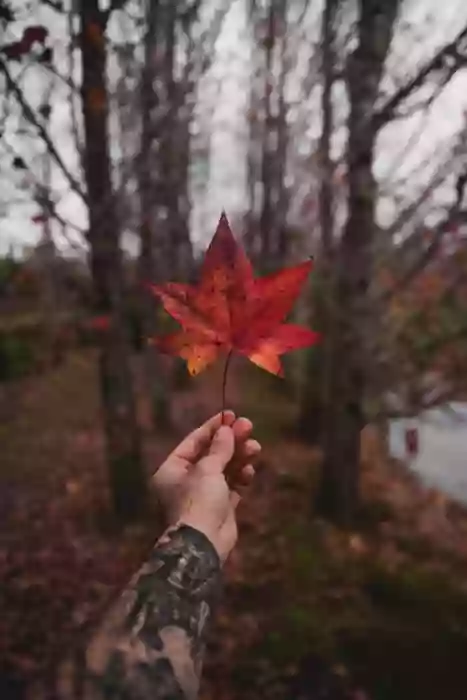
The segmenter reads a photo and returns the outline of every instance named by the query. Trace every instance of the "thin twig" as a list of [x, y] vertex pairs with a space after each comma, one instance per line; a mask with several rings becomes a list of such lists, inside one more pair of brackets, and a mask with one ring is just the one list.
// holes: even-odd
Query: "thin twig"
[[[85, 236], [85, 231], [71, 221], [67, 220], [60, 215], [57, 210], [56, 205], [51, 196], [49, 199], [49, 213], [50, 217], [56, 219], [62, 228], [61, 235], [71, 247], [80, 252], [86, 251], [86, 246], [82, 243], [74, 242], [69, 236], [66, 230], [69, 227], [81, 236]], [[20, 153], [3, 138], [1, 144], [2, 148], [13, 156], [13, 158], [21, 158], [25, 165], [25, 169], [35, 187], [40, 186], [40, 181], [35, 175], [30, 165], [26, 162], [24, 160]]]
[[408, 82], [401, 87], [383, 104], [379, 110], [374, 113], [372, 119], [377, 129], [391, 121], [399, 105], [413, 93], [420, 88], [426, 78], [433, 72], [441, 68], [447, 67], [449, 79], [455, 71], [451, 70], [446, 62], [449, 57], [455, 61], [454, 65], [456, 69], [462, 68], [463, 62], [462, 58], [459, 54], [459, 49], [463, 42], [467, 36], [467, 26], [464, 26], [451, 43], [443, 46]]
[[53, 142], [50, 134], [38, 118], [30, 104], [25, 98], [23, 92], [12, 76], [6, 65], [5, 61], [0, 61], [0, 71], [5, 77], [8, 90], [13, 93], [22, 110], [24, 116], [35, 128], [47, 147], [49, 152], [67, 180], [72, 190], [87, 204], [87, 197], [80, 184], [73, 176], [71, 172], [67, 167], [65, 163]]
[[222, 424], [224, 424], [224, 418], [226, 407], [226, 395], [227, 375], [231, 359], [233, 354], [233, 350], [230, 350], [227, 356], [225, 364], [223, 376], [222, 391]]

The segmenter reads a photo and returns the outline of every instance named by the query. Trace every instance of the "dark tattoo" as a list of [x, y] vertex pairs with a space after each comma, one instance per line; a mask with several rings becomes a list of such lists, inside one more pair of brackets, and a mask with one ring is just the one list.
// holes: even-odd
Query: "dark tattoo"
[[[220, 591], [221, 568], [217, 553], [207, 538], [200, 532], [188, 526], [182, 525], [167, 532], [157, 544], [150, 557], [133, 579], [118, 601], [113, 607], [88, 647], [83, 671], [85, 678], [80, 696], [84, 700], [193, 700], [197, 697], [203, 656], [207, 624]], [[59, 696], [63, 698], [76, 698], [76, 683], [68, 682], [64, 673]]]

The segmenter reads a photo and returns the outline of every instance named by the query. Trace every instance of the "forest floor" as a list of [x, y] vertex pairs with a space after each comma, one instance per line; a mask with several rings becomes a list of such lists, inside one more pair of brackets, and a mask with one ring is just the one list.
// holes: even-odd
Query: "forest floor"
[[[377, 435], [369, 428], [364, 437], [362, 455], [364, 501], [358, 527], [352, 533], [342, 533], [312, 517], [313, 494], [319, 467], [319, 454], [293, 439], [294, 404], [278, 385], [254, 367], [235, 367], [228, 389], [230, 406], [253, 419], [264, 453], [252, 491], [240, 507], [240, 541], [226, 567], [224, 602], [219, 610], [208, 647], [201, 700], [311, 700], [315, 698], [366, 700], [455, 700], [467, 697], [467, 514], [440, 492], [426, 489], [382, 453]], [[95, 359], [91, 352], [70, 357], [65, 364], [47, 375], [26, 380], [16, 386], [0, 426], [0, 699], [17, 700], [24, 685], [50, 675], [64, 651], [84, 641], [104, 608], [142, 560], [159, 534], [153, 523], [137, 526], [120, 535], [108, 515], [103, 438], [100, 426]], [[153, 435], [145, 402], [140, 400], [140, 421], [144, 432], [148, 470], [153, 471], [182, 435], [219, 410], [221, 368], [214, 368], [175, 393], [173, 405], [176, 428], [172, 435]]]

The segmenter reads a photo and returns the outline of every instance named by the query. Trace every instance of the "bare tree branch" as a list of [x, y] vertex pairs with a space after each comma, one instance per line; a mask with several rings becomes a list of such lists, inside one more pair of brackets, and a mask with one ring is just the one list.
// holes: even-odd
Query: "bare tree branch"
[[62, 0], [42, 0], [43, 4], [60, 13], [64, 13], [65, 11]]
[[80, 139], [78, 121], [75, 98], [75, 90], [78, 95], [80, 93], [74, 83], [75, 64], [74, 59], [74, 48], [75, 34], [73, 24], [73, 14], [70, 12], [68, 16], [67, 26], [68, 30], [68, 47], [67, 51], [68, 73], [68, 78], [66, 81], [70, 89], [68, 97], [68, 101], [71, 121], [71, 132], [73, 137], [75, 148], [79, 158], [82, 171], [84, 171], [83, 158], [83, 145]]
[[35, 128], [47, 147], [51, 156], [59, 167], [70, 185], [71, 189], [85, 202], [87, 202], [87, 197], [78, 181], [72, 175], [54, 144], [46, 128], [41, 124], [32, 108], [25, 98], [23, 92], [12, 77], [10, 72], [4, 61], [0, 61], [0, 70], [5, 77], [7, 85], [7, 89], [13, 93], [21, 107], [25, 117]]
[[[419, 70], [417, 74], [404, 85], [391, 97], [386, 102], [373, 116], [374, 128], [379, 129], [391, 120], [394, 116], [396, 111], [403, 101], [409, 97], [414, 91], [421, 87], [430, 74], [444, 67], [448, 68], [448, 75], [445, 80], [449, 81], [457, 70], [462, 66], [467, 65], [467, 59], [459, 54], [459, 48], [463, 41], [467, 40], [467, 26], [464, 26], [452, 42], [444, 46]], [[452, 66], [446, 65], [446, 59], [453, 58], [454, 62]]]
[[194, 62], [198, 61], [199, 65], [198, 74], [201, 75], [207, 72], [211, 66], [214, 57], [215, 49], [215, 44], [220, 33], [225, 18], [233, 5], [233, 0], [224, 0], [220, 7], [217, 9], [213, 19], [209, 27], [205, 29], [198, 41], [199, 53]]
[[[49, 197], [48, 206], [49, 215], [60, 224], [61, 228], [61, 233], [60, 233], [70, 246], [76, 250], [81, 252], [86, 249], [84, 243], [80, 243], [73, 241], [67, 233], [67, 229], [70, 228], [83, 237], [85, 233], [82, 229], [72, 222], [65, 219], [58, 213], [55, 202]], [[25, 164], [25, 168], [34, 185], [39, 187], [41, 184], [30, 167], [14, 147], [3, 138], [2, 141], [2, 147], [14, 157], [21, 157], [21, 158]]]
[[[412, 201], [409, 205], [402, 210], [396, 220], [384, 231], [384, 235], [391, 238], [397, 233], [402, 231], [404, 227], [421, 208], [424, 203], [430, 198], [435, 190], [446, 181], [452, 171], [452, 157], [454, 154], [450, 153], [448, 157], [417, 198]], [[397, 251], [397, 255], [403, 253], [405, 249], [404, 242]]]
[[409, 286], [416, 276], [420, 274], [434, 257], [440, 248], [442, 240], [446, 232], [455, 220], [457, 212], [457, 208], [455, 203], [449, 210], [446, 216], [436, 227], [433, 232], [433, 237], [430, 243], [394, 286], [394, 287], [383, 296], [383, 301], [388, 302], [398, 293], [404, 290]]
[[[466, 174], [464, 173], [458, 177], [456, 188], [457, 194], [456, 199], [449, 209], [445, 217], [438, 224], [433, 231], [433, 237], [430, 243], [402, 276], [392, 289], [385, 292], [381, 298], [384, 303], [389, 302], [395, 295], [408, 287], [415, 277], [423, 271], [439, 250], [444, 235], [458, 218], [466, 184]], [[459, 184], [462, 186], [459, 190]]]
[[[54, 65], [48, 64], [50, 65], [44, 66], [44, 70], [50, 73], [56, 77], [68, 87], [72, 93], [76, 95], [80, 95], [80, 89], [78, 85], [74, 82], [71, 76], [66, 76], [60, 73]], [[69, 50], [72, 54], [74, 47], [71, 41], [69, 44]], [[69, 19], [72, 20], [71, 14], [69, 14]]]

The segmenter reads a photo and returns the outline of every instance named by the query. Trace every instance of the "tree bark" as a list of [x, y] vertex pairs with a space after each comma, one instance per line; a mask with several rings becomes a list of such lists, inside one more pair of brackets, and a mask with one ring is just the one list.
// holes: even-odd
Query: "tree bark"
[[154, 183], [152, 175], [154, 163], [153, 149], [155, 140], [159, 137], [159, 120], [154, 111], [161, 108], [158, 93], [154, 86], [155, 76], [154, 58], [157, 47], [157, 27], [159, 4], [157, 0], [147, 1], [146, 22], [145, 49], [141, 89], [141, 125], [140, 160], [138, 172], [138, 180], [140, 203], [140, 249], [138, 265], [139, 271], [141, 326], [143, 340], [145, 372], [153, 422], [160, 429], [167, 429], [171, 426], [170, 407], [167, 384], [164, 380], [160, 356], [156, 348], [148, 343], [148, 339], [156, 336], [158, 330], [157, 315], [160, 305], [150, 290], [150, 285], [161, 280], [160, 259], [164, 251], [164, 241], [156, 241], [159, 234], [156, 223], [155, 208], [156, 200], [160, 195], [156, 190], [158, 182]]
[[[196, 65], [197, 58], [196, 53], [198, 42], [193, 35], [198, 19], [200, 3], [193, 6], [183, 14], [184, 20], [178, 17], [179, 27], [184, 30], [186, 46], [184, 59], [185, 64], [180, 76], [172, 75], [172, 83], [169, 93], [173, 107], [173, 116], [167, 113], [167, 131], [170, 136], [171, 155], [167, 154], [172, 166], [172, 180], [173, 184], [167, 206], [172, 213], [172, 237], [175, 247], [175, 276], [184, 280], [192, 278], [194, 271], [194, 255], [189, 229], [189, 222], [191, 209], [190, 190], [190, 166], [192, 154], [192, 138], [191, 129], [196, 103], [196, 87], [203, 70]], [[176, 14], [174, 14], [173, 21], [174, 40], [177, 34]], [[174, 41], [172, 50], [176, 53], [177, 48]], [[206, 58], [206, 64], [209, 64], [211, 59]]]
[[348, 124], [349, 135], [347, 149], [348, 179], [348, 217], [343, 233], [336, 269], [336, 285], [331, 322], [333, 329], [329, 363], [326, 368], [328, 389], [325, 409], [324, 456], [321, 481], [317, 504], [321, 513], [345, 526], [350, 525], [358, 510], [359, 498], [359, 476], [360, 434], [365, 422], [364, 407], [366, 370], [370, 357], [366, 351], [369, 311], [368, 293], [372, 270], [372, 257], [377, 189], [372, 169], [377, 130], [372, 119], [386, 57], [391, 43], [393, 28], [400, 0], [359, 0], [358, 46], [349, 57], [346, 74], [350, 105]]
[[106, 437], [110, 487], [115, 514], [122, 520], [130, 520], [139, 516], [145, 503], [146, 483], [141, 453], [130, 365], [130, 344], [124, 309], [124, 275], [120, 241], [119, 225], [112, 189], [108, 134], [108, 99], [106, 83], [106, 59], [105, 14], [99, 10], [98, 0], [83, 0], [80, 4], [80, 38], [82, 61], [82, 104], [85, 139], [84, 165], [89, 207], [89, 231], [90, 259], [97, 313], [106, 317], [109, 321], [108, 330], [101, 335], [99, 366]]
[[267, 24], [267, 34], [263, 41], [265, 49], [264, 88], [263, 104], [264, 114], [262, 141], [261, 186], [262, 197], [259, 221], [259, 227], [261, 239], [261, 263], [264, 271], [270, 271], [273, 254], [273, 237], [272, 233], [273, 223], [273, 203], [272, 199], [273, 193], [273, 155], [271, 145], [271, 141], [274, 135], [273, 96], [273, 61], [277, 26], [275, 0], [269, 0]]
[[340, 0], [327, 0], [323, 10], [321, 32], [321, 68], [323, 84], [321, 104], [322, 114], [322, 125], [319, 149], [321, 177], [319, 196], [320, 251], [315, 270], [312, 300], [313, 308], [313, 327], [323, 334], [321, 343], [308, 351], [307, 373], [301, 399], [298, 429], [300, 438], [310, 444], [318, 444], [322, 438], [325, 398], [327, 387], [325, 379], [328, 373], [321, 370], [329, 363], [332, 340], [330, 324], [331, 311], [328, 307], [331, 302], [334, 274], [333, 255], [334, 251], [333, 174], [333, 163], [330, 152], [333, 121], [332, 88], [334, 82], [335, 64], [334, 45], [335, 19]]
[[248, 209], [245, 219], [245, 233], [244, 244], [250, 258], [256, 264], [261, 252], [262, 244], [259, 228], [260, 200], [258, 189], [258, 183], [261, 177], [262, 133], [262, 119], [260, 115], [262, 102], [263, 69], [263, 50], [261, 46], [260, 29], [262, 15], [259, 7], [258, 0], [249, 0], [249, 24], [252, 28], [252, 73], [250, 83], [248, 118], [248, 129], [249, 127], [247, 158], [247, 187]]

